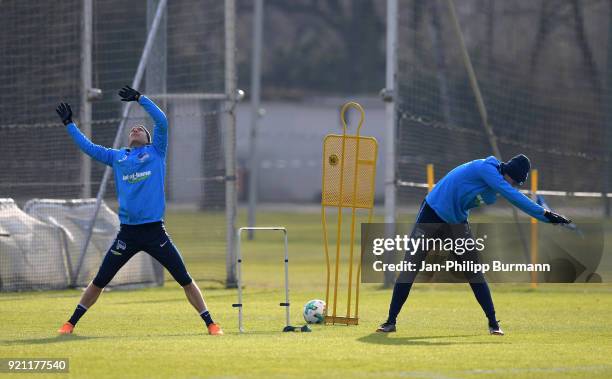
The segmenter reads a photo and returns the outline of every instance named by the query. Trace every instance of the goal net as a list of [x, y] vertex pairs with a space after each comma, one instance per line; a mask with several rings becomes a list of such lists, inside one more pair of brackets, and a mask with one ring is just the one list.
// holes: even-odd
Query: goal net
[[[526, 2], [469, 0], [454, 2], [467, 51], [472, 62], [488, 115], [488, 121], [494, 132], [503, 160], [524, 152], [539, 171], [539, 188], [553, 208], [568, 214], [600, 218], [605, 214], [607, 202], [602, 193], [612, 192], [609, 186], [612, 108], [604, 77], [612, 75], [606, 69], [607, 34], [596, 31], [608, 30], [608, 3], [599, 2], [552, 2], [542, 0]], [[398, 200], [400, 205], [414, 207], [425, 193], [426, 164], [434, 164], [436, 181], [460, 163], [493, 155], [464, 63], [458, 37], [454, 30], [447, 1], [416, 1], [400, 2], [398, 19], [397, 68], [396, 176], [398, 180]], [[508, 206], [498, 205], [489, 210], [511, 215]]]
[[[82, 37], [85, 20], [82, 0], [69, 0], [55, 3], [8, 0], [3, 2], [0, 15], [0, 139], [2, 146], [0, 153], [3, 168], [0, 172], [0, 197], [11, 198], [22, 208], [30, 199], [88, 199], [96, 196], [105, 167], [81, 153], [66, 132], [54, 110], [60, 101], [71, 103], [75, 120], [82, 131], [91, 130], [90, 138], [94, 143], [110, 147], [115, 139], [124, 104], [117, 95], [119, 88], [133, 81], [159, 0], [128, 2], [117, 0], [93, 1], [90, 75], [92, 88], [101, 89], [101, 96], [90, 96], [91, 120], [84, 119], [82, 72], [84, 66]], [[183, 256], [191, 275], [197, 280], [224, 283], [226, 275], [226, 232], [224, 122], [229, 111], [225, 90], [225, 26], [224, 2], [212, 0], [168, 0], [139, 90], [153, 99], [168, 114], [169, 136], [166, 183], [166, 227]], [[78, 282], [91, 280], [93, 268], [105, 243], [103, 235], [95, 235], [84, 259]], [[128, 128], [142, 123], [153, 133], [152, 122], [136, 104], [129, 113], [120, 146], [126, 146]], [[67, 202], [54, 209], [53, 219], [68, 222], [73, 215], [59, 213], [78, 211], [75, 203]], [[117, 212], [116, 191], [112, 176], [103, 199], [110, 210]], [[108, 238], [113, 239], [115, 230], [98, 217], [93, 230], [109, 232]], [[37, 244], [54, 243], [52, 239], [39, 238]], [[70, 252], [72, 256], [78, 243], [75, 238]], [[42, 214], [40, 219], [48, 224], [50, 218]], [[139, 275], [126, 280], [140, 282]]]

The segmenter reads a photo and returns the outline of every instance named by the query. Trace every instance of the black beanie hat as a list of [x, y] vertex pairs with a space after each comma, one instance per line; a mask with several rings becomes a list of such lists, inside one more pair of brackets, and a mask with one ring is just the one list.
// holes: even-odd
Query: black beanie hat
[[530, 161], [524, 154], [520, 154], [501, 164], [501, 171], [502, 175], [506, 174], [515, 181], [518, 185], [522, 185], [526, 181], [531, 167], [530, 165]]

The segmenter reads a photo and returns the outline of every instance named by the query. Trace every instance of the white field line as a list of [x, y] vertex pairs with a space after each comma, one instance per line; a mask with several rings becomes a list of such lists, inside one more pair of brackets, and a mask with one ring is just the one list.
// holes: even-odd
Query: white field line
[[381, 376], [395, 376], [413, 378], [444, 379], [461, 379], [467, 376], [480, 375], [499, 375], [518, 374], [527, 373], [525, 374], [538, 373], [542, 374], [557, 373], [584, 372], [595, 371], [604, 371], [608, 370], [612, 372], [612, 366], [608, 365], [593, 365], [589, 366], [560, 367], [510, 368], [484, 369], [478, 369], [455, 371], [451, 371], [447, 374], [428, 371], [399, 371], [395, 372], [389, 371], [377, 373]]
[[[540, 195], [553, 196], [583, 197], [601, 198], [603, 196], [602, 192], [587, 192], [583, 191], [577, 192], [566, 191], [548, 190], [539, 190], [535, 192]], [[407, 187], [426, 188], [428, 187], [427, 183], [423, 183], [408, 181], [403, 181], [399, 180], [397, 183], [398, 186], [403, 187]], [[527, 195], [531, 194], [531, 190], [520, 190], [520, 192]], [[612, 193], [606, 193], [606, 197], [612, 198]]]

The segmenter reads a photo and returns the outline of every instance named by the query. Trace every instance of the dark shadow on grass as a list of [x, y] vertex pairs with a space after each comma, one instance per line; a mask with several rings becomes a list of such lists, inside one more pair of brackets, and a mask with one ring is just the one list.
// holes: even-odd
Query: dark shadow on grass
[[35, 345], [39, 344], [62, 343], [76, 341], [81, 341], [93, 339], [98, 339], [107, 338], [109, 337], [89, 336], [83, 336], [72, 334], [70, 335], [59, 335], [51, 337], [39, 338], [16, 340], [6, 340], [0, 341], [0, 345], [29, 345], [33, 344]]
[[[135, 304], [147, 304], [166, 303], [181, 302], [179, 303], [187, 302], [187, 300], [183, 293], [182, 289], [177, 288], [177, 297], [170, 298], [164, 299], [153, 299], [149, 300], [140, 298], [138, 299], [122, 301], [116, 301], [112, 303], [118, 305]], [[267, 294], [272, 294], [278, 291], [275, 289], [261, 289], [255, 290], [251, 289], [250, 292], [244, 290], [248, 287], [243, 285], [244, 296], [247, 297], [256, 295]], [[207, 298], [220, 298], [228, 296], [225, 292], [220, 294], [216, 293], [208, 293], [204, 295]], [[217, 287], [216, 290], [220, 290]], [[203, 288], [200, 289], [204, 290]]]
[[392, 337], [387, 333], [377, 333], [375, 332], [357, 339], [357, 341], [367, 343], [383, 345], [414, 345], [435, 346], [458, 345], [467, 345], [484, 344], [499, 343], [503, 341], [497, 337], [490, 337], [493, 339], [488, 342], [480, 341], [476, 342], [472, 341], [462, 341], [458, 342], [446, 341], [431, 341], [436, 339], [459, 338], [477, 337], [481, 335], [461, 335], [427, 336], [401, 337], [396, 338]]
[[252, 330], [248, 329], [243, 333], [236, 331], [231, 331], [229, 332], [225, 331], [225, 335], [246, 336], [244, 337], [251, 336], [271, 336], [294, 335], [301, 335], [299, 334], [311, 335], [314, 333], [310, 332], [283, 332], [281, 327], [277, 330]]
[[209, 335], [205, 332], [197, 333], [173, 334], [156, 334], [148, 335], [126, 336], [117, 336], [113, 339], [120, 340], [131, 340], [144, 341], [148, 340], [171, 339], [179, 339], [196, 338], [205, 337]]
[[69, 335], [60, 335], [51, 337], [16, 340], [0, 340], [0, 346], [23, 345], [36, 345], [41, 344], [62, 343], [78, 341], [95, 340], [106, 340], [135, 339], [160, 338], [179, 338], [203, 336], [207, 334], [204, 331], [200, 333], [168, 334], [141, 335], [131, 336], [124, 336], [126, 335], [119, 336], [115, 335], [99, 336], [85, 336], [73, 334]]

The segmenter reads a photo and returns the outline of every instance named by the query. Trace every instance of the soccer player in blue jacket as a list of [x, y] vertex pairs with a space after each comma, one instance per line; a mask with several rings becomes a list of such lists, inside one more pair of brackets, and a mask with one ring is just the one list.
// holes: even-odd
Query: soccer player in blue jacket
[[[516, 189], [526, 181], [530, 168], [530, 160], [523, 154], [511, 158], [508, 162], [501, 162], [493, 156], [468, 162], [455, 168], [440, 180], [422, 203], [411, 237], [418, 238], [424, 233], [426, 238], [431, 237], [451, 238], [457, 234], [451, 230], [461, 229], [470, 236], [468, 218], [470, 209], [484, 204], [489, 205], [495, 203], [498, 194], [529, 215], [541, 221], [556, 224], [564, 224], [572, 222], [565, 217], [545, 209], [521, 193]], [[387, 320], [378, 328], [376, 332], [396, 332], [396, 319], [410, 292], [416, 273], [401, 272], [395, 283]], [[490, 290], [483, 274], [479, 273], [469, 280], [473, 292], [488, 319], [489, 333], [496, 335], [504, 335], [496, 317]], [[424, 260], [427, 251], [420, 251], [413, 255], [407, 254], [405, 260]], [[416, 267], [420, 267], [420, 262], [416, 262]], [[458, 224], [462, 227], [452, 227]]]
[[96, 301], [104, 288], [122, 267], [140, 250], [149, 254], [163, 265], [183, 288], [188, 300], [200, 315], [206, 324], [209, 334], [214, 335], [223, 335], [222, 331], [218, 324], [214, 323], [199, 288], [187, 271], [181, 256], [165, 229], [163, 219], [165, 207], [164, 182], [165, 178], [168, 125], [165, 114], [149, 99], [127, 85], [118, 92], [122, 101], [135, 101], [142, 106], [155, 122], [152, 141], [149, 131], [141, 124], [131, 128], [128, 139], [128, 147], [117, 150], [94, 144], [81, 133], [72, 119], [72, 112], [68, 103], [61, 103], [56, 110], [72, 139], [83, 152], [96, 160], [113, 168], [119, 206], [120, 230], [105, 256], [97, 274], [84, 292], [76, 309], [71, 317], [59, 330], [59, 334], [70, 334], [81, 317]]

